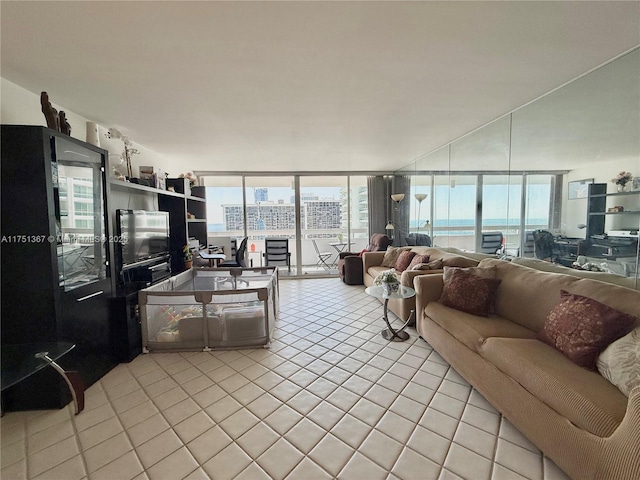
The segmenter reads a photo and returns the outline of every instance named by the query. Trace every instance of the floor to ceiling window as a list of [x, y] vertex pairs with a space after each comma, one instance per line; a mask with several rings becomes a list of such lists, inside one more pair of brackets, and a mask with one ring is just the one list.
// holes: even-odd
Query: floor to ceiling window
[[[294, 183], [294, 176], [276, 176], [270, 177], [245, 177], [245, 190], [246, 234], [248, 238], [248, 257], [254, 266], [265, 264], [265, 238], [277, 238], [288, 239], [288, 251], [293, 269], [296, 258], [296, 209]], [[284, 270], [289, 273], [288, 269]]]
[[[282, 274], [324, 275], [337, 273], [336, 267], [339, 251], [361, 251], [368, 244], [368, 193], [366, 176], [269, 176], [206, 176], [209, 244], [219, 244], [228, 238], [237, 241], [248, 236], [247, 259], [252, 266], [265, 265], [265, 238], [287, 238], [291, 262], [291, 271], [281, 268]], [[299, 196], [296, 192], [296, 182], [299, 182]]]

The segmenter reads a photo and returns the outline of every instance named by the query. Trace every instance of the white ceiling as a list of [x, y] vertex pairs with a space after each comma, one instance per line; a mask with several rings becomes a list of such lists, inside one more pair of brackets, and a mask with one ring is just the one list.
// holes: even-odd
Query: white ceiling
[[210, 2], [206, 1], [52, 2], [1, 2], [1, 76], [35, 93], [46, 90], [55, 103], [104, 126], [114, 126], [140, 144], [194, 170], [225, 171], [353, 171], [394, 170], [452, 140], [520, 106], [639, 44], [640, 2], [482, 2]]

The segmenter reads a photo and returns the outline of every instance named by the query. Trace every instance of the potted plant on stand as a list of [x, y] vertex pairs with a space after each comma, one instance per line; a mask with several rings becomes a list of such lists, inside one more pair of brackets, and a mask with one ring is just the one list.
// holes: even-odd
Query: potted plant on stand
[[399, 290], [400, 284], [398, 277], [396, 273], [395, 269], [392, 269], [381, 272], [374, 280], [374, 284], [377, 285], [382, 286], [383, 294], [387, 296]]
[[193, 258], [191, 250], [189, 246], [190, 245], [185, 245], [182, 250], [183, 252], [183, 256], [184, 260], [185, 268], [188, 269], [192, 268], [193, 262]]

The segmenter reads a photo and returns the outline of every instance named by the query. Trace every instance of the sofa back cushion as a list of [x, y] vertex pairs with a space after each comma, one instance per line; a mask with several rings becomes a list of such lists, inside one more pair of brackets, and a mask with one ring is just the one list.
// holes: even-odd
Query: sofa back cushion
[[516, 257], [512, 261], [512, 263], [525, 266], [539, 270], [549, 272], [560, 273], [583, 278], [588, 278], [631, 288], [635, 288], [635, 278], [609, 273], [574, 269], [542, 260], [533, 258]]
[[579, 278], [562, 274], [538, 271], [506, 261], [495, 259], [485, 259], [480, 262], [479, 266], [497, 266], [496, 278], [500, 278], [502, 282], [497, 290], [495, 303], [496, 313], [525, 327], [537, 332], [542, 329], [549, 313], [560, 300], [561, 290], [566, 290], [572, 293], [585, 296], [628, 314], [640, 317], [640, 291], [630, 289], [585, 278]]

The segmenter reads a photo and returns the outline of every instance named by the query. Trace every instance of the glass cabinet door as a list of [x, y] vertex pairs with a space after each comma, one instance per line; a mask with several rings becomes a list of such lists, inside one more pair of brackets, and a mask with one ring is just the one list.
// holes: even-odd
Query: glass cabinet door
[[57, 253], [60, 285], [66, 291], [88, 284], [106, 277], [107, 253], [105, 233], [103, 159], [101, 154], [77, 145], [62, 138], [53, 138], [55, 156], [51, 163], [55, 203], [57, 236]]

